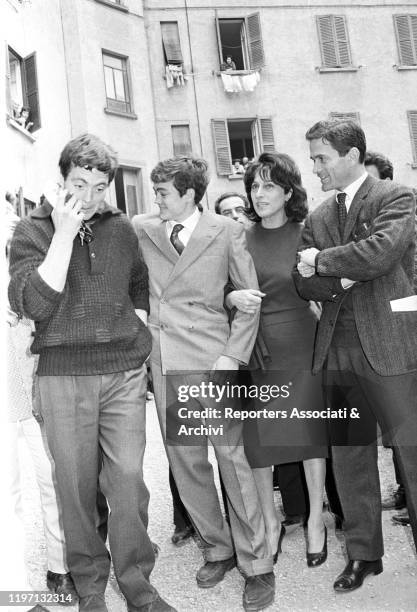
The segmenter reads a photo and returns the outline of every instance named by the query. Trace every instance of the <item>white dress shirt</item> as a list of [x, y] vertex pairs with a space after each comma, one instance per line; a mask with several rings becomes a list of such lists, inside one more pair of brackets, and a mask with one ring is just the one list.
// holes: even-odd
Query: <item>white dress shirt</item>
[[201, 217], [201, 213], [196, 206], [194, 212], [186, 219], [180, 222], [175, 220], [168, 220], [166, 223], [166, 231], [169, 240], [174, 227], [179, 223], [183, 225], [183, 229], [178, 233], [178, 237], [185, 247], [188, 243], [193, 232], [199, 221]]
[[349, 185], [342, 191], [338, 191], [338, 193], [346, 193], [346, 198], [345, 203], [347, 212], [348, 212], [351, 204], [357, 192], [367, 177], [369, 175], [365, 172], [356, 180]]

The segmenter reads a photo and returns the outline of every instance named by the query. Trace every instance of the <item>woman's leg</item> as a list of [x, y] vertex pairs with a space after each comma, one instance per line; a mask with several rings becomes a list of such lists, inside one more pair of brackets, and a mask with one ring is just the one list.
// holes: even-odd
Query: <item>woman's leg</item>
[[273, 484], [273, 476], [272, 467], [266, 467], [264, 468], [254, 468], [252, 469], [258, 493], [260, 503], [264, 519], [266, 531], [266, 537], [269, 543], [271, 550], [271, 554], [275, 554], [277, 550], [279, 534], [279, 524], [274, 501]]
[[308, 521], [308, 553], [318, 553], [323, 549], [325, 535], [324, 524], [322, 515], [323, 509], [323, 500], [325, 479], [326, 467], [325, 459], [321, 458], [314, 458], [303, 461], [306, 480], [309, 494], [310, 510]]

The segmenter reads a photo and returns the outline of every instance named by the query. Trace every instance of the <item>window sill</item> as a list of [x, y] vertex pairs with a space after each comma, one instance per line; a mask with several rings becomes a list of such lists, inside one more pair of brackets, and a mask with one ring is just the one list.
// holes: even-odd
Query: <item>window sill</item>
[[18, 131], [23, 135], [29, 140], [32, 142], [36, 142], [36, 138], [27, 130], [11, 117], [8, 114], [7, 119], [8, 124]]
[[97, 2], [126, 13], [130, 11], [129, 10], [124, 4], [118, 4], [110, 0], [94, 0]]
[[139, 117], [134, 113], [127, 113], [108, 108], [109, 107], [104, 107], [104, 111], [105, 113], [122, 117], [135, 120]]
[[361, 66], [357, 66], [335, 67], [327, 67], [319, 66], [321, 67], [316, 67], [316, 70], [320, 73], [324, 73], [343, 72], [356, 72], [359, 70]]
[[393, 65], [394, 68], [398, 71], [417, 70], [417, 65], [409, 65], [411, 66], [405, 65]]
[[255, 72], [261, 72], [261, 68], [257, 69], [237, 70], [222, 70], [214, 71], [213, 69], [212, 73], [217, 75], [219, 77], [223, 74], [234, 76], [243, 76], [251, 74]]
[[228, 177], [228, 179], [233, 181], [234, 180], [243, 180], [244, 174], [230, 174]]

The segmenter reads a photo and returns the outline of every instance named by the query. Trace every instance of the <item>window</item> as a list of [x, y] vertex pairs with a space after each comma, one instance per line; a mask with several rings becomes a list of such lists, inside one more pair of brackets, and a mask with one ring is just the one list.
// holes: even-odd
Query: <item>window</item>
[[411, 144], [412, 148], [414, 165], [417, 165], [417, 110], [412, 111], [408, 111], [407, 113], [409, 125], [410, 132]]
[[8, 49], [7, 70], [7, 103], [9, 115], [26, 130], [33, 132], [41, 127], [40, 117], [39, 102], [38, 85], [36, 63], [36, 54], [32, 53], [23, 59], [9, 47]]
[[166, 64], [181, 65], [183, 61], [179, 36], [178, 23], [176, 22], [161, 22], [161, 30], [164, 55]]
[[107, 103], [107, 109], [113, 111], [125, 114], [132, 114], [132, 109], [128, 68], [128, 58], [123, 56], [103, 52], [103, 62], [105, 83]]
[[217, 119], [212, 119], [212, 129], [216, 159], [217, 173], [220, 175], [232, 175], [232, 159], [240, 159], [243, 157], [251, 158], [259, 155], [262, 151], [271, 152], [276, 150], [274, 140], [272, 122], [272, 118], [258, 118], [254, 119], [237, 119], [233, 120]]
[[341, 15], [326, 15], [322, 16], [317, 16], [317, 23], [323, 68], [340, 68], [352, 66], [351, 58], [350, 47], [347, 30], [345, 16]]
[[173, 150], [174, 155], [181, 155], [186, 156], [190, 154], [192, 150], [191, 144], [190, 131], [189, 125], [171, 125], [172, 134]]
[[360, 114], [357, 112], [330, 112], [329, 115], [329, 119], [334, 119], [343, 121], [348, 120], [356, 121], [360, 126]]
[[220, 19], [216, 17], [216, 26], [220, 63], [221, 67], [225, 66], [227, 57], [231, 57], [236, 70], [257, 70], [264, 66], [265, 62], [261, 30], [260, 17], [259, 13], [254, 13], [244, 18], [232, 19]]
[[133, 168], [121, 167], [117, 170], [114, 181], [114, 185], [117, 207], [127, 214], [130, 219], [136, 214], [145, 212], [144, 210], [142, 194], [141, 171]]
[[417, 14], [415, 15], [394, 15], [394, 22], [396, 33], [399, 57], [400, 65], [405, 66], [417, 66]]

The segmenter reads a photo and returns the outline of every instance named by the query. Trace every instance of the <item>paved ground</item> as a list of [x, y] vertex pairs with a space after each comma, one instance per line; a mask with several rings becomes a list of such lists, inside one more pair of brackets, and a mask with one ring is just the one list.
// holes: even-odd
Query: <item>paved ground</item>
[[[399, 612], [417, 610], [417, 559], [413, 552], [410, 529], [393, 525], [390, 519], [392, 513], [386, 511], [383, 516], [386, 553], [384, 559], [384, 573], [376, 577], [369, 578], [361, 589], [349, 595], [334, 594], [332, 587], [334, 578], [344, 566], [342, 537], [336, 534], [331, 516], [326, 514], [325, 519], [329, 532], [329, 554], [327, 562], [321, 567], [314, 569], [307, 568], [305, 560], [305, 542], [303, 530], [299, 529], [285, 539], [275, 572], [277, 581], [277, 592], [275, 604], [268, 610], [284, 612], [318, 611], [327, 612], [346, 610], [366, 612], [388, 610]], [[152, 577], [153, 583], [164, 597], [181, 612], [237, 612], [242, 610], [241, 600], [244, 581], [237, 569], [230, 572], [222, 583], [213, 589], [203, 590], [197, 588], [194, 575], [202, 560], [201, 554], [195, 543], [191, 542], [178, 550], [169, 542], [172, 531], [172, 511], [169, 491], [167, 462], [161, 440], [153, 402], [147, 404], [148, 426], [148, 439], [145, 460], [145, 478], [151, 493], [149, 530], [152, 540], [158, 543], [161, 549]], [[45, 589], [46, 560], [38, 493], [28, 453], [22, 444], [21, 452], [24, 465], [24, 498], [26, 515], [27, 559], [31, 584], [36, 591]], [[392, 489], [394, 481], [390, 451], [380, 448], [381, 480], [384, 494]], [[106, 595], [110, 612], [124, 612], [126, 608], [113, 576], [109, 583]], [[55, 608], [52, 610], [72, 612], [73, 608]], [[281, 501], [277, 495], [277, 508]]]

